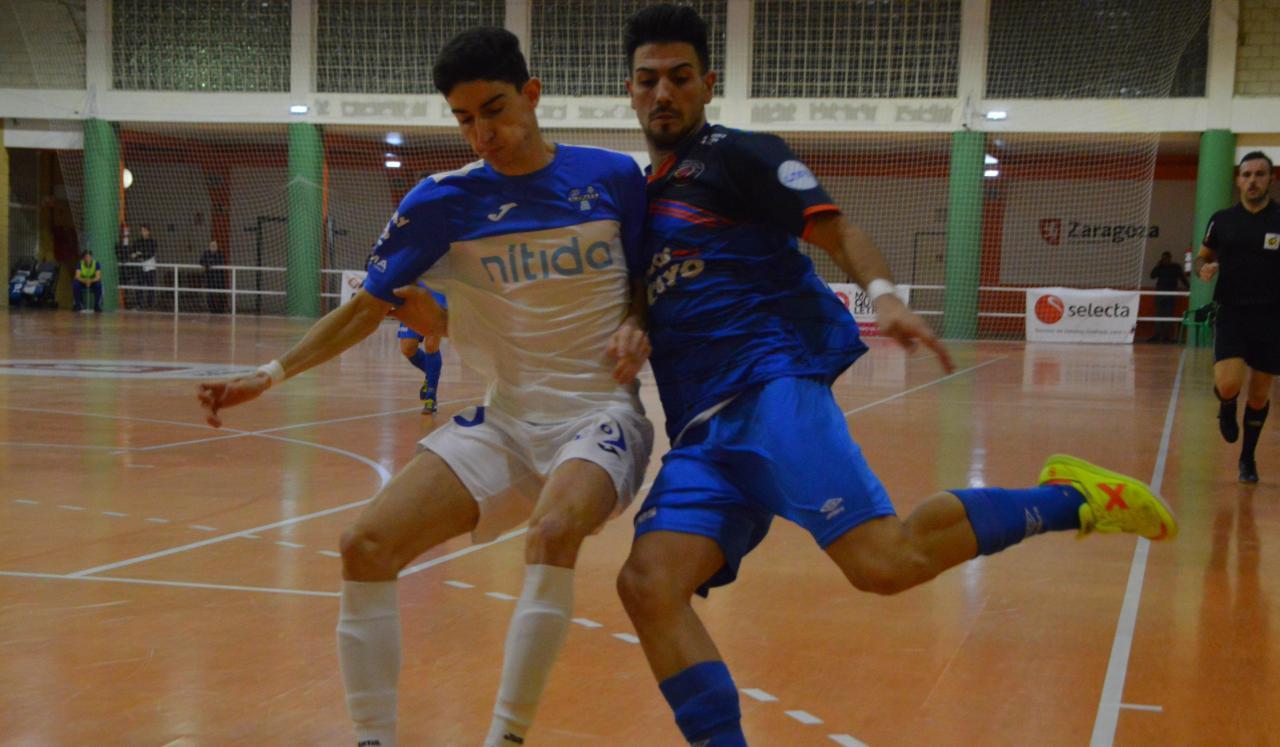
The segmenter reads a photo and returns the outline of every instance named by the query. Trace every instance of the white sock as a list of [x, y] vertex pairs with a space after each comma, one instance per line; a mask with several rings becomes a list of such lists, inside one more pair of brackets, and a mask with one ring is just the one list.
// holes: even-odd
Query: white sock
[[527, 564], [524, 587], [511, 621], [505, 646], [503, 672], [491, 727], [484, 743], [485, 747], [511, 747], [522, 743], [532, 721], [552, 666], [565, 638], [572, 613], [574, 569], [554, 566]]
[[337, 630], [338, 651], [349, 714], [355, 726], [356, 742], [359, 747], [396, 747], [396, 707], [398, 678], [400, 667], [400, 625], [398, 613], [396, 581], [374, 582], [343, 581], [340, 615]]

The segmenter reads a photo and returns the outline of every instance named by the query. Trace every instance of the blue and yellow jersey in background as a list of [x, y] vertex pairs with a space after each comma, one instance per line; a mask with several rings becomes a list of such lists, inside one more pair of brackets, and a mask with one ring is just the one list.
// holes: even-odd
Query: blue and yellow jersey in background
[[781, 377], [818, 377], [830, 383], [867, 349], [849, 312], [816, 273], [810, 260], [798, 250], [797, 243], [812, 216], [839, 211], [810, 171], [777, 136], [708, 125], [649, 175], [646, 253], [650, 262], [646, 275], [650, 313], [651, 360], [666, 415], [668, 436], [674, 441], [691, 419], [749, 387]]

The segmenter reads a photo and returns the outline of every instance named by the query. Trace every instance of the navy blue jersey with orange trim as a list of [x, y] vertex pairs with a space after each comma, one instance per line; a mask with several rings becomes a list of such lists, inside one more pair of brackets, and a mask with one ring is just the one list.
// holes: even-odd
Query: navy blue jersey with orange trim
[[849, 312], [814, 271], [811, 261], [798, 250], [796, 237], [803, 234], [811, 216], [839, 211], [811, 173], [779, 137], [708, 125], [649, 175], [649, 220], [644, 249], [651, 262], [646, 274], [650, 312], [651, 360], [666, 416], [668, 434], [673, 440], [696, 415], [751, 386], [782, 377], [810, 376], [832, 381], [867, 349]]

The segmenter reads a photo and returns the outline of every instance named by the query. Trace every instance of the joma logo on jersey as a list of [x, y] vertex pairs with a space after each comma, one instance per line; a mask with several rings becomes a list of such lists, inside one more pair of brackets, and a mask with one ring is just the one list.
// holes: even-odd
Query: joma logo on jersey
[[582, 274], [586, 269], [601, 270], [613, 266], [614, 260], [610, 244], [604, 241], [595, 241], [582, 251], [577, 237], [573, 237], [568, 244], [549, 251], [545, 249], [533, 251], [525, 243], [508, 245], [506, 255], [481, 256], [480, 262], [491, 282], [507, 284], [547, 278], [554, 276], [568, 277]]

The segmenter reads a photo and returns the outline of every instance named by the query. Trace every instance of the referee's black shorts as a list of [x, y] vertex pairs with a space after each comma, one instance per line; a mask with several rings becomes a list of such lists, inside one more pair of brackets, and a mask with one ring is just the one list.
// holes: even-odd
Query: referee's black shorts
[[1280, 307], [1274, 306], [1251, 307], [1221, 305], [1218, 310], [1215, 333], [1215, 361], [1237, 358], [1243, 358], [1248, 366], [1254, 370], [1280, 376]]

